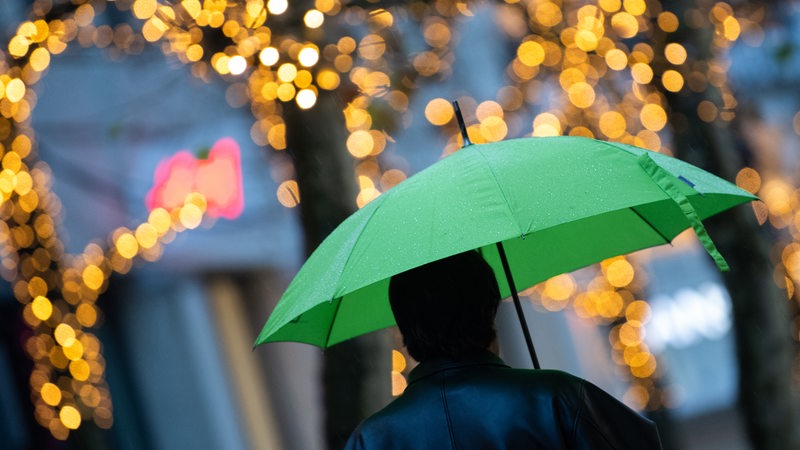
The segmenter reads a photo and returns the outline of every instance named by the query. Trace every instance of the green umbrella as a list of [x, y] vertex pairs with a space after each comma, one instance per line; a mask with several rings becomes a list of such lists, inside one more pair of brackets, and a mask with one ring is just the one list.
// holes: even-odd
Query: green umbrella
[[[728, 268], [700, 221], [729, 208], [758, 198], [726, 181], [680, 160], [633, 146], [578, 137], [561, 136], [525, 138], [468, 146], [441, 160], [389, 190], [346, 219], [316, 249], [293, 279], [257, 338], [255, 345], [277, 341], [300, 341], [325, 348], [348, 339], [395, 324], [387, 296], [390, 276], [469, 249], [478, 249], [495, 270], [504, 298], [513, 294], [520, 313], [517, 287], [526, 288], [561, 273], [572, 271], [607, 258], [666, 243], [691, 226], [722, 271]], [[527, 330], [523, 326], [534, 363], [538, 367]]]

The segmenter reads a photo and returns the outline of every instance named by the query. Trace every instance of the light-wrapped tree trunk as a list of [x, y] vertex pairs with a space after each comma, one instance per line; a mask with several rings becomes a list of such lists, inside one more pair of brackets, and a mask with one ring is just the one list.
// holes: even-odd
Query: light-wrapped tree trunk
[[[293, 103], [285, 105], [288, 150], [293, 154], [300, 195], [300, 211], [307, 255], [311, 253], [330, 232], [355, 209], [356, 186], [352, 160], [345, 147], [346, 138], [342, 104], [338, 101], [336, 95], [322, 91], [316, 105], [308, 110], [302, 110]], [[385, 405], [390, 399], [391, 348], [388, 334], [379, 332], [338, 344], [325, 351], [323, 377], [324, 381], [326, 420], [326, 441], [331, 450], [342, 448], [351, 432], [363, 418]]]
[[[796, 426], [798, 419], [798, 401], [793, 385], [793, 363], [797, 350], [791, 335], [791, 314], [786, 294], [773, 282], [774, 264], [770, 257], [770, 244], [773, 240], [766, 226], [759, 227], [751, 208], [740, 206], [708, 221], [711, 234], [720, 250], [729, 262], [732, 270], [724, 274], [724, 279], [731, 296], [740, 381], [739, 400], [749, 437], [753, 447], [760, 450], [800, 448], [800, 429]], [[744, 164], [743, 156], [749, 152], [746, 144], [735, 133], [736, 122], [727, 123], [719, 119], [711, 123], [700, 120], [697, 106], [703, 101], [708, 101], [721, 108], [723, 104], [720, 90], [710, 82], [704, 92], [691, 92], [687, 88], [677, 94], [667, 94], [671, 115], [670, 120], [675, 132], [675, 151], [679, 157], [732, 181]], [[711, 62], [713, 29], [684, 27], [672, 37], [694, 52], [695, 61]], [[695, 1], [685, 1], [664, 3], [679, 18], [683, 18], [686, 10], [697, 6]]]

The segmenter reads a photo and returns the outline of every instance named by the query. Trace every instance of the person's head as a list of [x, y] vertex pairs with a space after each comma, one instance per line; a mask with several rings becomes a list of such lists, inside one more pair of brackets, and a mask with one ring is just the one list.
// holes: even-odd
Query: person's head
[[421, 361], [434, 357], [456, 357], [489, 348], [496, 336], [494, 322], [500, 298], [497, 282], [491, 268], [476, 251], [468, 251], [412, 269], [392, 277], [389, 286], [389, 296], [391, 307], [409, 353], [414, 359]]

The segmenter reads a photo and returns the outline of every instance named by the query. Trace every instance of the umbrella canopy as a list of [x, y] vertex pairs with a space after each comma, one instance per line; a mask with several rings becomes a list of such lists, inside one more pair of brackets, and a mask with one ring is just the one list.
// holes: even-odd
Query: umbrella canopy
[[[476, 248], [495, 270], [499, 282], [506, 278], [499, 252], [504, 248], [515, 283], [521, 290], [561, 273], [571, 271], [614, 256], [670, 242], [677, 235], [691, 226], [721, 269], [728, 269], [699, 221], [756, 197], [713, 175], [680, 160], [632, 146], [580, 137], [558, 137], [526, 138], [469, 146], [443, 159], [397, 185], [346, 219], [312, 254], [283, 294], [254, 344], [278, 341], [304, 342], [324, 348], [365, 333], [395, 324], [388, 300], [389, 277], [429, 262]], [[504, 297], [511, 295], [508, 283], [498, 282]]]

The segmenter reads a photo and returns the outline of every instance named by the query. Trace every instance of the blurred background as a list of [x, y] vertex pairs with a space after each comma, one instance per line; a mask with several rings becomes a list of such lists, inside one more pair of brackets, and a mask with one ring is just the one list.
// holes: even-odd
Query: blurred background
[[[707, 228], [733, 270], [720, 274], [690, 231], [670, 245], [610, 259], [575, 273], [560, 275], [522, 293], [542, 367], [566, 370], [594, 382], [658, 423], [665, 449], [800, 449], [798, 410], [798, 299], [795, 287], [800, 278], [800, 179], [799, 5], [795, 2], [603, 0], [410, 1], [328, 0], [3, 0], [0, 4], [0, 255], [0, 441], [3, 449], [336, 449], [360, 420], [401, 393], [412, 365], [391, 328], [323, 350], [303, 344], [279, 343], [251, 348], [271, 309], [307, 255], [343, 218], [412, 174], [462, 146], [450, 101], [459, 100], [473, 144], [525, 136], [578, 135], [629, 143], [682, 158], [743, 187], [763, 199], [708, 220]], [[504, 303], [498, 318], [502, 356], [514, 367], [530, 366], [516, 318]]]

